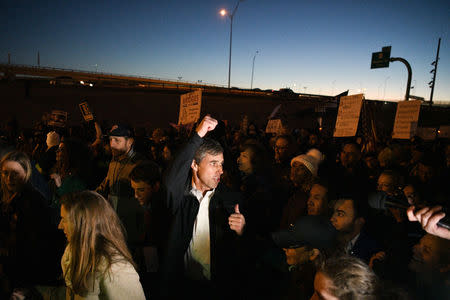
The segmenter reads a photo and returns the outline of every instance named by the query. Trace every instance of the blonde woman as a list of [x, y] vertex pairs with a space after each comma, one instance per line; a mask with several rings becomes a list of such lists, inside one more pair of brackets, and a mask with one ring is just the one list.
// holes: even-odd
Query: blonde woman
[[58, 228], [63, 230], [68, 242], [67, 246], [61, 261], [66, 287], [66, 299], [87, 299], [91, 300], [98, 299], [118, 299], [136, 300], [145, 299], [144, 293], [130, 253], [126, 245], [123, 228], [118, 217], [112, 207], [100, 194], [90, 191], [84, 191], [79, 193], [67, 194], [61, 198], [61, 220]]

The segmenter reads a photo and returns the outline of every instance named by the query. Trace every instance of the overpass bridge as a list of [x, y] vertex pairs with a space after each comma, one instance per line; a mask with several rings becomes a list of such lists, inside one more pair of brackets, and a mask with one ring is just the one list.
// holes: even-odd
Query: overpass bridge
[[240, 95], [271, 97], [284, 98], [292, 100], [319, 100], [327, 102], [335, 102], [339, 96], [320, 95], [301, 93], [281, 94], [274, 90], [247, 89], [237, 88], [228, 88], [224, 86], [199, 82], [195, 83], [191, 82], [184, 82], [166, 79], [138, 76], [87, 71], [71, 69], [14, 64], [0, 64], [0, 77], [9, 80], [13, 80], [16, 78], [35, 78], [48, 79], [51, 84], [58, 85], [79, 85], [80, 82], [87, 83], [91, 83], [95, 86], [114, 87], [125, 87], [155, 89], [174, 89], [184, 91], [190, 91], [200, 89], [207, 93], [233, 94]]

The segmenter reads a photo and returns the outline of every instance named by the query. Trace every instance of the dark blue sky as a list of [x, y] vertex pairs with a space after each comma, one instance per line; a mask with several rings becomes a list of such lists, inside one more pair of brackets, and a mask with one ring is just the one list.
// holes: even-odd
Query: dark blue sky
[[[390, 68], [370, 70], [371, 53], [380, 51], [383, 46], [392, 45], [392, 56], [406, 58], [411, 65], [413, 73], [411, 94], [429, 98], [430, 64], [436, 57], [438, 38], [442, 38], [434, 100], [450, 101], [450, 1], [385, 0], [379, 1], [324, 0], [320, 1], [264, 0], [247, 0], [241, 3], [233, 21], [233, 44], [231, 86], [250, 88], [253, 56], [257, 50], [253, 86], [263, 89], [289, 87], [298, 92], [333, 94], [349, 89], [351, 94], [362, 92], [370, 99], [400, 100], [404, 98], [407, 76], [406, 67], [400, 62], [391, 63]], [[126, 74], [152, 77], [196, 82], [200, 80], [213, 84], [227, 86], [230, 20], [219, 15], [220, 8], [233, 9], [237, 0], [149, 1], [27, 1], [2, 1], [0, 16], [0, 61], [5, 62], [10, 52], [13, 64], [37, 64], [37, 52], [40, 52], [41, 66], [47, 66]]]

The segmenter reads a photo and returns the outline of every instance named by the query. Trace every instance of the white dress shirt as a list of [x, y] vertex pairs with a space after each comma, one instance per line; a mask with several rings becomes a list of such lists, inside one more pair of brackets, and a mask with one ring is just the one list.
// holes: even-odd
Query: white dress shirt
[[209, 191], [203, 196], [201, 192], [197, 190], [194, 183], [192, 183], [192, 188], [190, 192], [197, 198], [200, 204], [199, 210], [193, 227], [193, 233], [191, 241], [184, 258], [185, 266], [185, 273], [188, 278], [195, 280], [211, 280], [210, 257], [211, 259], [210, 250], [210, 239], [209, 216], [209, 206], [210, 200], [214, 193], [215, 189]]

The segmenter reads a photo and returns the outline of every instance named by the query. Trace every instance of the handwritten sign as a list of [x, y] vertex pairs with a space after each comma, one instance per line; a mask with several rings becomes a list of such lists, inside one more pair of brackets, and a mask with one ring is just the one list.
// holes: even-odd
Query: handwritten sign
[[194, 123], [200, 118], [201, 107], [201, 103], [202, 91], [198, 90], [193, 92], [181, 95], [180, 100], [180, 106], [179, 119], [178, 124], [183, 125], [187, 124]]
[[271, 119], [273, 120], [269, 120], [266, 127], [266, 133], [272, 133], [279, 134], [282, 132], [283, 126], [282, 128], [282, 123], [280, 119]]
[[357, 130], [362, 103], [364, 96], [363, 94], [356, 94], [358, 95], [345, 96], [340, 98], [340, 103], [335, 128], [334, 137], [346, 137], [355, 136]]
[[49, 119], [47, 123], [50, 126], [61, 127], [65, 127], [66, 125], [68, 113], [65, 111], [57, 110], [53, 110], [49, 116]]
[[88, 122], [94, 119], [94, 117], [92, 111], [91, 111], [89, 106], [87, 102], [85, 101], [84, 101], [79, 104], [79, 106], [80, 110], [85, 121]]
[[410, 100], [408, 101], [404, 101], [398, 102], [395, 120], [392, 136], [392, 138], [399, 139], [409, 139], [415, 134], [417, 127], [418, 119], [420, 110], [421, 100]]

